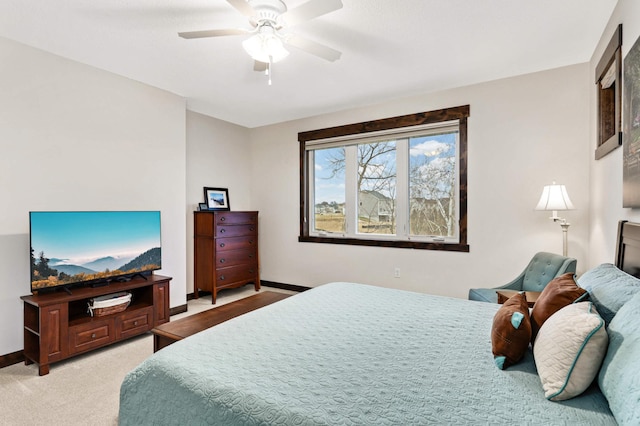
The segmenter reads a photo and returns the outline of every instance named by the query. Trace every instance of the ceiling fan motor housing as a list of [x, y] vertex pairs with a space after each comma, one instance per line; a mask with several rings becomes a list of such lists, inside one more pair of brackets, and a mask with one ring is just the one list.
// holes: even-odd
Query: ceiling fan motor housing
[[258, 27], [262, 26], [266, 24], [277, 30], [283, 27], [278, 18], [287, 11], [287, 7], [285, 3], [280, 0], [249, 0], [248, 3], [254, 10], [256, 14], [250, 18], [251, 24]]

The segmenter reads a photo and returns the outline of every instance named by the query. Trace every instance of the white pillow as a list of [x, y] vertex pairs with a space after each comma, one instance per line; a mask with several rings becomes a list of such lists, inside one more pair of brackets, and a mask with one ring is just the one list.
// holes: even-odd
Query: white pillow
[[607, 350], [608, 338], [604, 322], [591, 302], [581, 302], [566, 306], [555, 313], [543, 324], [535, 341], [533, 349], [535, 362], [547, 400], [555, 401], [570, 399], [582, 393], [590, 386], [597, 374]]

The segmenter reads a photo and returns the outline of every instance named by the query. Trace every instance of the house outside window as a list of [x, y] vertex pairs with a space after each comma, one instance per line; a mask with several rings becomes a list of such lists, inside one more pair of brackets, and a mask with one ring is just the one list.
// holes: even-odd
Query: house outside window
[[301, 217], [299, 241], [308, 242], [367, 245], [458, 251], [470, 251], [466, 239], [466, 199], [467, 135], [466, 122], [469, 112], [469, 105], [460, 107], [306, 132], [299, 134], [301, 162]]
[[392, 231], [391, 226], [394, 209], [394, 200], [391, 198], [375, 190], [361, 190], [358, 194], [359, 204], [358, 202], [359, 232], [367, 232], [367, 229], [377, 233], [387, 233], [381, 228], [390, 228], [387, 230]]

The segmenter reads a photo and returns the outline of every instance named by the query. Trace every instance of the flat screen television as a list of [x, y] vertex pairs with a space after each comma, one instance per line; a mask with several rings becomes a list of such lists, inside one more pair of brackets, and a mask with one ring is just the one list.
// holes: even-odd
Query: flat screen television
[[161, 268], [161, 223], [159, 211], [62, 211], [60, 212], [30, 212], [31, 291], [44, 291], [89, 284], [95, 285], [106, 284], [114, 280], [126, 280], [137, 274], [148, 275], [153, 271]]

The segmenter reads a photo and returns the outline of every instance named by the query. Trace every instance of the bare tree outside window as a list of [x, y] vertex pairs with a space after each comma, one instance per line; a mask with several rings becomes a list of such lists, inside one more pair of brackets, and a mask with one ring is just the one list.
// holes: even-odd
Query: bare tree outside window
[[[394, 141], [386, 141], [358, 145], [357, 187], [358, 199], [358, 232], [371, 233], [395, 234], [395, 180], [396, 176], [395, 155], [396, 147]], [[333, 148], [326, 151], [325, 162], [330, 168], [322, 175], [325, 177], [316, 178], [316, 186], [322, 186], [323, 182], [318, 180], [327, 180], [343, 179], [345, 171], [345, 148]], [[316, 229], [332, 232], [342, 232], [344, 228], [344, 213], [340, 222], [339, 214], [329, 214], [326, 208], [328, 203], [324, 200], [320, 205], [316, 204]], [[316, 170], [325, 169], [316, 165]]]
[[316, 232], [335, 232], [340, 233], [345, 232], [345, 210], [344, 206], [345, 202], [345, 151], [344, 147], [331, 148], [316, 150], [314, 157], [315, 185], [314, 223]]
[[455, 148], [456, 132], [420, 138], [412, 138], [410, 143], [410, 235], [453, 236], [455, 232], [456, 216], [455, 194], [456, 164]]
[[358, 233], [396, 234], [395, 225], [396, 149], [395, 141], [386, 141], [358, 145], [358, 179], [357, 183], [358, 205]]

